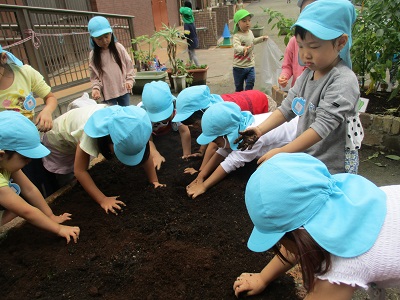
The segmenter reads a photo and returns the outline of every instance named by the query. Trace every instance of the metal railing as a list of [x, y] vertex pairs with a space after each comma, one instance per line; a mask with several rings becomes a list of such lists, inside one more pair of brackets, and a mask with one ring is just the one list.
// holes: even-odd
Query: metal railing
[[131, 41], [134, 37], [133, 22], [133, 16], [98, 13], [96, 12], [81, 11], [0, 4], [0, 43], [6, 50], [11, 52], [25, 63], [30, 65], [40, 72], [51, 87], [53, 92], [81, 84], [89, 81], [88, 59], [90, 50], [89, 43], [89, 36], [87, 28], [88, 21], [94, 16], [101, 15], [108, 19], [119, 42], [125, 46], [128, 51], [132, 56], [132, 46]]

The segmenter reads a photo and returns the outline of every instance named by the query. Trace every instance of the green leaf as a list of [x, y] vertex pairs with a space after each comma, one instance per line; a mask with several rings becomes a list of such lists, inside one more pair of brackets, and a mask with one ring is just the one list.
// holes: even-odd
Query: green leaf
[[400, 160], [400, 156], [396, 155], [386, 155], [385, 157], [389, 159], [399, 161]]
[[377, 165], [379, 167], [385, 167], [387, 166], [380, 163], [375, 163], [375, 165]]

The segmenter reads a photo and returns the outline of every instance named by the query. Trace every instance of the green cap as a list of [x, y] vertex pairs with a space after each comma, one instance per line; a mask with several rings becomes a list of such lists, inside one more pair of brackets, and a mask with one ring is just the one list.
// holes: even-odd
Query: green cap
[[234, 24], [233, 33], [236, 33], [238, 31], [237, 27], [237, 23], [242, 19], [248, 16], [253, 17], [253, 14], [249, 13], [248, 11], [244, 9], [239, 9], [234, 15]]

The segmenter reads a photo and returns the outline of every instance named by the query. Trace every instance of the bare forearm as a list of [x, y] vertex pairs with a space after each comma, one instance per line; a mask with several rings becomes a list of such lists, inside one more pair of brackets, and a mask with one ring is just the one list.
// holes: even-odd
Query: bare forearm
[[89, 195], [92, 198], [98, 203], [100, 204], [101, 202], [101, 198], [102, 200], [105, 196], [96, 185], [89, 173], [85, 170], [83, 171], [75, 171], [75, 176], [84, 189]]
[[150, 183], [158, 182], [158, 177], [155, 168], [154, 169], [153, 158], [151, 154], [150, 154], [148, 159], [147, 160], [143, 165], [143, 168]]
[[215, 170], [203, 183], [204, 186], [206, 190], [207, 190], [214, 186], [223, 179], [227, 176], [227, 174], [221, 166], [220, 164]]
[[309, 128], [298, 137], [294, 140], [281, 148], [282, 152], [290, 153], [303, 152], [318, 142], [322, 140], [322, 139], [314, 129], [310, 128]]
[[204, 180], [206, 178], [214, 171], [225, 158], [217, 153], [214, 153], [213, 155], [204, 167], [203, 167], [198, 175], [198, 178], [200, 178]]
[[181, 125], [180, 127], [179, 125], [179, 130], [181, 141], [183, 153], [183, 156], [187, 156], [191, 154], [191, 136], [189, 128], [185, 125]]
[[51, 114], [54, 112], [58, 105], [57, 99], [55, 97], [53, 93], [49, 93], [45, 98], [44, 100], [45, 104], [45, 106], [43, 109], [43, 111], [45, 111]]
[[287, 121], [281, 111], [277, 109], [272, 114], [272, 115], [260, 124], [257, 126], [260, 130], [262, 134], [264, 134], [279, 126]]

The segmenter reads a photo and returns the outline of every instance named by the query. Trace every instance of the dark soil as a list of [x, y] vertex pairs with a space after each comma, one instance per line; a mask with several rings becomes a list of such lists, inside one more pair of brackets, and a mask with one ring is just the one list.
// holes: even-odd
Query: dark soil
[[361, 97], [367, 98], [369, 99], [369, 103], [366, 110], [367, 113], [376, 114], [382, 114], [387, 115], [389, 114], [400, 118], [400, 94], [399, 94], [391, 100], [387, 100], [390, 98], [390, 92], [382, 92], [378, 91], [378, 92], [371, 93], [367, 95], [364, 93], [361, 94]]
[[[78, 243], [65, 244], [65, 240], [28, 224], [11, 230], [0, 246], [0, 287], [2, 299], [162, 299], [235, 299], [232, 287], [235, 278], [243, 272], [259, 272], [272, 257], [271, 253], [253, 253], [245, 246], [252, 227], [244, 202], [244, 193], [246, 182], [257, 165], [251, 164], [233, 173], [218, 185], [194, 200], [187, 197], [185, 188], [195, 177], [183, 174], [184, 168], [188, 166], [199, 167], [200, 161], [182, 161], [178, 133], [172, 133], [155, 141], [167, 160], [159, 174], [160, 182], [168, 184], [164, 189], [153, 189], [147, 182], [141, 167], [127, 167], [115, 160], [99, 163], [90, 170], [92, 177], [106, 195], [118, 195], [127, 205], [119, 216], [108, 215], [91, 199], [78, 183], [70, 191], [57, 198], [51, 205], [56, 214], [67, 212], [73, 213], [73, 220], [67, 223], [81, 227], [81, 235]], [[262, 294], [251, 299], [300, 299], [293, 277], [287, 275], [274, 283]]]

